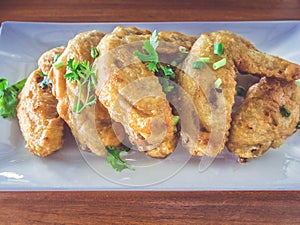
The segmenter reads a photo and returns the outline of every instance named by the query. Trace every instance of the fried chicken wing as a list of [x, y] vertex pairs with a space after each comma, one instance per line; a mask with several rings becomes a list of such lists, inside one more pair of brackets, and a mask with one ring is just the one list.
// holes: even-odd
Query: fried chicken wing
[[[259, 51], [248, 41], [238, 35], [228, 31], [219, 31], [208, 34], [202, 34], [194, 44], [189, 54], [182, 65], [182, 71], [178, 77], [178, 82], [182, 87], [191, 97], [196, 107], [200, 124], [200, 131], [197, 140], [191, 139], [188, 130], [183, 130], [181, 134], [183, 137], [184, 144], [188, 150], [193, 155], [203, 155], [214, 156], [219, 154], [222, 150], [226, 142], [231, 121], [231, 114], [234, 101], [237, 71], [263, 76], [272, 77], [290, 81], [300, 78], [300, 66], [277, 57]], [[191, 66], [201, 57], [210, 57], [210, 62], [201, 70], [195, 69]], [[215, 41], [224, 44], [224, 50], [222, 54], [214, 54], [214, 45]], [[216, 62], [226, 58], [226, 65], [216, 70], [211, 66]], [[221, 80], [221, 85], [215, 90], [215, 83], [218, 79]]]
[[53, 67], [49, 74], [53, 84], [53, 88], [52, 90], [54, 95], [58, 101], [57, 110], [59, 114], [66, 122], [70, 128], [74, 136], [82, 148], [91, 150], [94, 153], [101, 156], [106, 154], [104, 146], [110, 145], [111, 146], [116, 146], [120, 144], [120, 140], [116, 135], [112, 125], [112, 122], [106, 109], [98, 100], [95, 105], [86, 107], [81, 113], [73, 113], [74, 105], [75, 105], [81, 88], [82, 95], [82, 99], [84, 99], [87, 88], [86, 86], [80, 87], [77, 81], [69, 81], [64, 76], [67, 72], [67, 64], [70, 58], [79, 63], [86, 62], [92, 64], [94, 60], [91, 56], [91, 51], [92, 47], [96, 47], [105, 34], [102, 33], [93, 29], [93, 31], [84, 32], [77, 35], [68, 43], [67, 47], [61, 56], [59, 57], [58, 62], [63, 62], [64, 65], [58, 68]]
[[145, 30], [140, 30], [134, 27], [126, 28], [119, 26], [114, 29], [112, 33], [106, 35], [101, 41], [98, 47], [101, 57], [96, 61], [98, 82], [99, 86], [96, 93], [103, 104], [108, 110], [111, 117], [116, 121], [122, 123], [127, 133], [132, 144], [136, 145], [140, 151], [145, 151], [149, 156], [156, 157], [164, 157], [173, 152], [177, 142], [174, 133], [174, 124], [172, 110], [168, 102], [157, 77], [138, 58], [133, 55], [134, 50], [140, 49], [144, 41], [149, 40], [152, 32]]
[[38, 74], [41, 70], [44, 74], [48, 74], [56, 54], [61, 54], [65, 47], [58, 47], [46, 52], [40, 57], [38, 65], [39, 69], [34, 71], [28, 78], [24, 87], [19, 96], [19, 102], [17, 108], [17, 115], [22, 133], [26, 142], [26, 146], [31, 153], [32, 151], [35, 155], [42, 156], [46, 156], [61, 148], [63, 143], [63, 121], [59, 116], [56, 110], [57, 102], [56, 98], [52, 95], [51, 84], [44, 87], [41, 86], [41, 82], [45, 79]]
[[229, 150], [241, 158], [254, 158], [259, 156], [266, 152], [270, 148], [278, 148], [284, 141], [288, 137], [296, 131], [296, 126], [299, 120], [300, 112], [299, 113], [300, 98], [300, 94], [297, 86], [294, 81], [287, 81], [271, 78], [267, 78], [263, 77], [260, 82], [251, 86], [244, 101], [234, 114], [228, 142], [226, 144]]

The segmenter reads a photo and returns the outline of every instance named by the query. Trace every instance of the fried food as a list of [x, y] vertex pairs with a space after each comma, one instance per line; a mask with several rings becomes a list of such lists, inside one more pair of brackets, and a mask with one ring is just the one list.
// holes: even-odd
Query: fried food
[[271, 78], [267, 78], [263, 77], [260, 82], [251, 86], [244, 101], [234, 114], [233, 117], [228, 143], [226, 144], [229, 150], [241, 158], [254, 158], [260, 156], [270, 148], [278, 148], [284, 141], [288, 137], [296, 131], [296, 126], [299, 120], [300, 113], [299, 109], [300, 101], [300, 93], [297, 86], [294, 81], [287, 81]]
[[[201, 155], [216, 156], [221, 152], [227, 139], [231, 121], [231, 114], [234, 101], [237, 71], [268, 77], [273, 77], [289, 81], [292, 81], [300, 78], [300, 66], [277, 57], [266, 54], [259, 51], [248, 41], [238, 35], [228, 31], [220, 31], [207, 34], [202, 34], [194, 44], [189, 54], [185, 60], [181, 68], [183, 72], [179, 73], [178, 80], [179, 85], [190, 95], [196, 107], [200, 124], [200, 131], [197, 140], [191, 138], [188, 130], [183, 130], [181, 134], [183, 138], [183, 144], [192, 155]], [[201, 71], [192, 68], [192, 63], [196, 61], [201, 57], [209, 57], [211, 63], [206, 66]], [[214, 53], [214, 45], [215, 41], [224, 44], [224, 52], [220, 55]], [[211, 64], [218, 61], [226, 57], [226, 65], [216, 70], [213, 69]], [[214, 82], [219, 78], [222, 82], [220, 86], [215, 92]]]
[[17, 115], [22, 133], [26, 142], [26, 147], [31, 152], [39, 156], [46, 156], [61, 148], [63, 144], [63, 121], [59, 116], [56, 110], [57, 102], [56, 98], [52, 95], [51, 84], [44, 87], [44, 88], [40, 85], [44, 78], [37, 73], [41, 71], [45, 74], [48, 74], [56, 54], [61, 54], [65, 47], [58, 47], [46, 52], [40, 57], [38, 65], [39, 65], [39, 69], [32, 72], [28, 78], [22, 91], [19, 95], [19, 102], [17, 108]]
[[[85, 61], [92, 64], [94, 60], [91, 56], [91, 49], [97, 46], [101, 39], [103, 38], [104, 34], [98, 31], [94, 30], [92, 31], [84, 32], [77, 35], [71, 40], [69, 42], [67, 47], [61, 56], [59, 57], [58, 62], [63, 62], [64, 65], [58, 68], [53, 67], [49, 75], [54, 87], [52, 89], [54, 96], [58, 99], [57, 110], [59, 114], [69, 126], [74, 136], [80, 145], [82, 149], [89, 149], [94, 153], [101, 156], [107, 154], [104, 147], [108, 145], [112, 146], [116, 146], [120, 144], [120, 140], [116, 135], [112, 126], [112, 122], [106, 109], [97, 101], [95, 105], [87, 107], [80, 113], [74, 113], [73, 111], [75, 103], [77, 100], [80, 86], [79, 88], [77, 81], [69, 81], [64, 76], [67, 72], [67, 64], [70, 58], [75, 60], [73, 61], [81, 63]], [[87, 88], [84, 86], [82, 89], [82, 93], [86, 93]], [[82, 99], [85, 97], [83, 94]]]
[[174, 64], [171, 62], [176, 62], [176, 65], [182, 62], [194, 43], [197, 39], [197, 37], [184, 34], [179, 32], [171, 31], [162, 31], [158, 33], [158, 35], [159, 45], [157, 49], [157, 51], [159, 55], [160, 62], [166, 64]]
[[62, 54], [65, 49], [65, 46], [59, 46], [61, 47], [57, 47], [45, 52], [41, 56], [38, 60], [38, 67], [44, 74], [48, 74], [50, 71], [52, 67], [54, 61], [57, 57], [58, 56]]
[[101, 56], [95, 63], [97, 66], [97, 74], [99, 86], [96, 92], [100, 100], [107, 109], [112, 119], [123, 124], [131, 142], [141, 151], [146, 152], [149, 156], [156, 157], [165, 157], [174, 151], [177, 140], [174, 134], [174, 124], [172, 110], [168, 102], [157, 77], [138, 58], [133, 55], [134, 50], [140, 49], [144, 41], [149, 40], [151, 32], [147, 30], [140, 30], [134, 27], [125, 28], [118, 25], [110, 34], [105, 36], [97, 47]]

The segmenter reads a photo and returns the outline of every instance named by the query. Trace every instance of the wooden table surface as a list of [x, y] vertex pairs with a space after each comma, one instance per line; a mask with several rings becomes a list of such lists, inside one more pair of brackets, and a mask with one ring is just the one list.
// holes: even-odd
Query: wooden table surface
[[[270, 224], [300, 224], [300, 191], [195, 191], [191, 192], [183, 191], [178, 192], [162, 191], [149, 192], [139, 191], [130, 191], [126, 192], [112, 191], [84, 192], [75, 191], [59, 192], [0, 192], [0, 224], [136, 224]], [[0, 0], [0, 22], [7, 21], [46, 21], [73, 22], [162, 21], [235, 21], [268, 20], [300, 20], [300, 0], [263, 0], [240, 1], [236, 0], [222, 1], [218, 0], [202, 1], [153, 0], [149, 1], [94, 0], [90, 1], [77, 0], [63, 1], [54, 0], [48, 1], [33, 1]]]

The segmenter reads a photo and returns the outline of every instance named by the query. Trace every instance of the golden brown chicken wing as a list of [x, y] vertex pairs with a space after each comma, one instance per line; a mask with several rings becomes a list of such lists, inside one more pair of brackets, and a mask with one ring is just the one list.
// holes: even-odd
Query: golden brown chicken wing
[[134, 50], [140, 49], [144, 41], [149, 40], [152, 32], [145, 30], [140, 30], [134, 27], [126, 28], [119, 26], [114, 29], [112, 33], [106, 35], [101, 41], [97, 48], [99, 49], [101, 57], [94, 63], [97, 67], [97, 74], [99, 86], [97, 92], [99, 99], [108, 110], [111, 117], [116, 121], [122, 123], [132, 143], [137, 146], [140, 151], [144, 151], [149, 155], [153, 157], [164, 157], [173, 152], [177, 142], [174, 133], [174, 124], [172, 110], [168, 102], [157, 77], [148, 69], [147, 65], [142, 63], [138, 58], [133, 55]]
[[[94, 153], [101, 156], [106, 154], [104, 146], [110, 145], [115, 146], [121, 144], [113, 129], [112, 122], [106, 109], [97, 100], [96, 104], [87, 107], [81, 112], [74, 112], [74, 107], [77, 103], [78, 98], [80, 98], [80, 101], [85, 99], [89, 85], [81, 86], [76, 80], [70, 81], [63, 76], [68, 73], [67, 66], [70, 59], [73, 59], [73, 63], [79, 63], [88, 62], [92, 64], [94, 60], [91, 56], [91, 49], [97, 45], [103, 37], [105, 35], [98, 31], [94, 30], [92, 31], [84, 32], [77, 35], [71, 40], [69, 42], [67, 47], [63, 53], [58, 59], [58, 63], [63, 63], [63, 65], [57, 68], [53, 67], [49, 74], [53, 84], [53, 93], [58, 101], [57, 110], [59, 114], [68, 124], [74, 136], [82, 148], [91, 150]], [[81, 93], [81, 97], [78, 97]]]
[[[182, 65], [182, 71], [178, 77], [178, 82], [182, 87], [191, 97], [196, 107], [200, 124], [200, 131], [197, 140], [190, 137], [189, 130], [183, 130], [181, 134], [183, 138], [184, 144], [192, 155], [203, 155], [214, 156], [220, 153], [226, 142], [230, 125], [232, 108], [234, 101], [237, 71], [263, 76], [274, 77], [290, 81], [300, 78], [300, 66], [277, 57], [266, 54], [259, 51], [249, 42], [236, 34], [228, 31], [220, 31], [207, 34], [202, 34], [194, 44], [189, 54]], [[210, 57], [210, 62], [202, 69], [197, 69], [193, 68], [193, 63], [199, 60], [200, 57]], [[224, 51], [220, 54], [214, 54], [214, 43], [216, 42], [224, 44]], [[214, 70], [212, 64], [222, 59], [226, 59], [227, 63], [221, 68]], [[215, 88], [216, 83], [220, 84]]]
[[46, 156], [61, 148], [63, 143], [63, 121], [59, 116], [56, 110], [57, 102], [56, 98], [52, 95], [51, 84], [42, 87], [41, 84], [45, 78], [39, 75], [41, 71], [47, 75], [54, 60], [55, 55], [63, 53], [64, 47], [58, 47], [44, 53], [39, 60], [39, 70], [34, 71], [28, 78], [24, 87], [19, 96], [19, 102], [17, 108], [17, 114], [21, 130], [26, 142], [26, 146], [30, 151], [39, 156]]
[[299, 89], [294, 81], [287, 81], [271, 78], [262, 78], [260, 82], [251, 86], [244, 101], [234, 114], [230, 131], [229, 140], [226, 144], [229, 150], [241, 158], [254, 158], [259, 156], [266, 152], [270, 148], [278, 148], [284, 141], [288, 137], [296, 131], [296, 126], [299, 120], [300, 112], [299, 113], [300, 97]]

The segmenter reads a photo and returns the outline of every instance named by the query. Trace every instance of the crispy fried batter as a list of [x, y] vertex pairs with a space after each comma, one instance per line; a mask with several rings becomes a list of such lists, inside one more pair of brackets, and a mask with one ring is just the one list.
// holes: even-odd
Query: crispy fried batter
[[[79, 114], [73, 112], [74, 105], [77, 99], [79, 88], [79, 84], [75, 81], [70, 82], [63, 77], [66, 73], [66, 66], [57, 68], [53, 67], [49, 74], [53, 84], [53, 92], [58, 101], [57, 110], [59, 114], [67, 123], [71, 129], [72, 133], [83, 149], [88, 149], [100, 156], [106, 154], [104, 146], [110, 145], [115, 146], [119, 145], [120, 141], [116, 135], [112, 127], [112, 123], [106, 109], [98, 102], [93, 106], [86, 108]], [[66, 49], [58, 60], [67, 65], [69, 59], [73, 58], [75, 62], [80, 62], [87, 61], [91, 63], [94, 61], [90, 53], [92, 47], [96, 47], [99, 42], [103, 38], [104, 34], [95, 30], [92, 31], [84, 32], [77, 35], [71, 40], [70, 40]], [[85, 91], [87, 87], [83, 87]]]
[[[228, 131], [230, 127], [232, 107], [234, 103], [237, 70], [247, 73], [263, 76], [274, 77], [290, 81], [300, 78], [300, 66], [277, 57], [268, 55], [259, 51], [249, 42], [236, 34], [226, 31], [219, 31], [208, 34], [202, 34], [193, 46], [190, 53], [183, 63], [182, 68], [183, 72], [179, 74], [178, 82], [192, 98], [198, 113], [201, 129], [199, 133], [198, 140], [191, 140], [187, 130], [181, 133], [185, 142], [184, 144], [192, 155], [205, 155], [214, 156], [220, 153], [224, 146], [228, 135]], [[207, 65], [211, 68], [213, 63], [218, 61], [225, 57], [227, 61], [225, 66], [215, 71], [209, 72], [207, 66], [200, 72], [192, 68], [192, 63], [198, 60], [201, 57], [210, 57], [211, 63]], [[214, 42], [218, 42], [224, 44], [224, 53], [220, 56], [213, 53]], [[222, 83], [220, 87], [223, 93], [216, 93], [214, 90], [214, 82], [218, 78], [222, 79]], [[222, 111], [225, 116], [222, 116]]]
[[54, 61], [57, 55], [61, 55], [63, 52], [65, 48], [65, 46], [59, 46], [61, 47], [57, 47], [45, 52], [41, 56], [38, 60], [38, 67], [44, 74], [48, 74], [50, 70], [52, 67]]
[[[270, 148], [278, 148], [284, 141], [288, 137], [296, 131], [296, 126], [299, 120], [300, 112], [299, 113], [300, 98], [300, 94], [297, 86], [294, 81], [290, 81], [290, 82], [272, 78], [262, 78], [259, 83], [255, 84], [248, 90], [247, 95], [244, 101], [234, 114], [228, 142], [227, 146], [229, 150], [241, 158], [254, 158], [259, 156], [266, 152]], [[290, 112], [290, 116], [284, 116], [281, 112], [281, 107], [285, 107]]]
[[40, 85], [43, 79], [38, 73], [41, 69], [44, 74], [48, 73], [53, 62], [55, 54], [61, 54], [65, 47], [59, 47], [46, 52], [39, 58], [39, 70], [34, 71], [28, 78], [24, 87], [19, 96], [19, 103], [17, 109], [17, 114], [21, 130], [26, 142], [26, 146], [30, 151], [39, 156], [46, 156], [61, 148], [63, 143], [63, 121], [59, 116], [56, 110], [57, 100], [52, 94], [50, 85], [43, 88]]
[[98, 69], [97, 73], [99, 85], [97, 92], [99, 99], [108, 110], [111, 116], [114, 120], [122, 123], [132, 143], [137, 146], [139, 150], [144, 151], [149, 155], [153, 157], [164, 157], [173, 152], [176, 144], [176, 139], [174, 135], [174, 124], [172, 110], [168, 102], [157, 77], [138, 59], [133, 55], [133, 51], [141, 48], [144, 41], [149, 40], [152, 32], [145, 30], [140, 30], [134, 27], [125, 28], [118, 25], [112, 33], [108, 34], [103, 38], [98, 46], [101, 56], [96, 64]]

